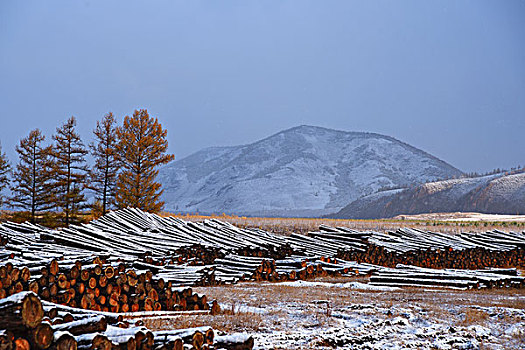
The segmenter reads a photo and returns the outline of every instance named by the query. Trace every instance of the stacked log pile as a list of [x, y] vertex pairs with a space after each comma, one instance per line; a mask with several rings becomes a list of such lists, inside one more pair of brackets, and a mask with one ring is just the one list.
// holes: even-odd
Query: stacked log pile
[[207, 265], [212, 265], [215, 259], [224, 257], [224, 251], [216, 247], [210, 246], [205, 246], [198, 244], [193, 244], [189, 246], [184, 246], [178, 249], [169, 257], [160, 259], [160, 261], [155, 262], [154, 257], [148, 257], [146, 260], [159, 265], [174, 264], [186, 264], [194, 266]]
[[456, 250], [450, 247], [446, 248], [430, 248], [405, 251], [401, 252], [390, 250], [384, 247], [370, 244], [365, 251], [340, 250], [336, 256], [342, 259], [390, 267], [394, 267], [400, 264], [405, 264], [428, 268], [442, 269], [446, 268], [459, 269], [481, 269], [489, 267], [499, 268], [516, 267], [525, 267], [525, 249], [520, 247], [508, 250], [491, 250], [479, 247]]
[[321, 257], [317, 261], [329, 275], [334, 276], [346, 276], [369, 275], [375, 271], [382, 269], [382, 266], [372, 264], [364, 263], [359, 263], [355, 261], [349, 261], [334, 257], [330, 258]]
[[[45, 349], [49, 348], [54, 339], [54, 332], [50, 325], [42, 322], [44, 314], [41, 302], [35, 294], [30, 292], [16, 294], [0, 300], [0, 344], [3, 349], [22, 349], [27, 350], [32, 349]], [[10, 327], [5, 330], [4, 327]]]
[[0, 300], [0, 349], [21, 349], [25, 350], [36, 349], [57, 349], [64, 350], [87, 349], [126, 349], [130, 350], [163, 349], [169, 349], [180, 350], [188, 348], [200, 350], [213, 348], [236, 349], [253, 349], [253, 338], [249, 336], [229, 336], [215, 337], [215, 333], [211, 327], [205, 327], [159, 331], [152, 331], [138, 324], [134, 324], [125, 318], [122, 314], [104, 313], [61, 306], [50, 303], [43, 304], [34, 292], [22, 292]]
[[[172, 217], [162, 217], [135, 209], [126, 209], [110, 213], [88, 224], [76, 225], [60, 230], [50, 230], [37, 225], [6, 223], [0, 225], [0, 235], [8, 240], [0, 250], [0, 261], [7, 261], [20, 270], [27, 266], [34, 274], [39, 275], [38, 269], [56, 259], [62, 264], [71, 266], [77, 261], [87, 261], [95, 256], [103, 257], [115, 268], [121, 262], [138, 271], [149, 271], [173, 286], [203, 286], [249, 280], [277, 281], [309, 278], [328, 274], [347, 275], [368, 273], [386, 267], [394, 268], [399, 264], [407, 264], [427, 268], [450, 269], [472, 269], [525, 267], [525, 233], [492, 231], [481, 234], [467, 233], [452, 235], [409, 229], [399, 229], [393, 232], [360, 232], [340, 227], [321, 226], [319, 231], [303, 235], [293, 233], [288, 236], [280, 236], [256, 229], [242, 229], [217, 220], [206, 220], [201, 223], [188, 222]], [[7, 288], [21, 288], [11, 285]]]
[[240, 281], [252, 280], [259, 281], [268, 281], [275, 282], [280, 280], [280, 277], [276, 270], [275, 261], [263, 258], [253, 257], [248, 257], [236, 255], [228, 255], [221, 259], [217, 259], [215, 262], [216, 269], [215, 271], [217, 279], [225, 282], [234, 283]]
[[334, 258], [306, 258], [303, 256], [291, 256], [286, 259], [276, 260], [263, 258], [234, 255], [229, 255], [221, 259], [215, 261], [215, 271], [217, 280], [224, 282], [234, 283], [240, 281], [264, 281], [275, 282], [301, 280], [306, 280], [318, 277], [333, 276], [346, 276], [365, 275], [382, 267], [366, 264], [361, 264]]
[[[321, 226], [319, 232], [310, 232], [308, 236], [297, 234], [279, 236], [260, 230], [240, 229], [230, 224], [208, 219], [202, 223], [185, 222], [174, 217], [162, 217], [132, 208], [111, 213], [88, 224], [70, 227], [59, 231], [50, 230], [37, 225], [7, 223], [0, 225], [0, 235], [9, 239], [2, 251], [2, 257], [9, 256], [12, 263], [18, 266], [26, 266], [38, 259], [78, 259], [94, 255], [116, 256], [120, 259], [131, 261], [141, 260], [147, 263], [160, 266], [173, 264], [197, 266], [210, 266], [217, 259], [229, 254], [258, 257], [280, 260], [296, 255], [311, 257], [336, 257], [392, 267], [400, 263], [415, 264], [424, 267], [449, 268], [470, 268], [524, 266], [525, 233], [505, 233], [497, 230], [484, 233], [465, 233], [452, 235], [409, 229], [399, 229], [394, 232], [360, 232], [343, 228]], [[451, 262], [460, 262], [461, 266], [450, 266]], [[64, 246], [68, 246], [68, 252], [63, 251]]]
[[391, 286], [444, 287], [462, 289], [497, 288], [525, 288], [525, 278], [518, 275], [517, 269], [496, 269], [474, 270], [434, 269], [430, 269], [400, 264], [394, 269], [382, 269], [373, 273], [370, 278], [370, 284], [376, 285]]
[[206, 296], [193, 293], [191, 287], [181, 288], [174, 288], [171, 282], [167, 282], [161, 277], [155, 277], [151, 271], [138, 271], [127, 268], [125, 263], [120, 263], [115, 267], [110, 264], [103, 264], [103, 260], [98, 257], [88, 263], [77, 261], [71, 264], [60, 264], [55, 259], [45, 266], [30, 269], [26, 267], [20, 269], [9, 263], [0, 267], [0, 296], [4, 297], [23, 291], [32, 291], [43, 299], [54, 303], [98, 311], [115, 312], [157, 311], [164, 310], [173, 311], [196, 310], [209, 310]]
[[[0, 236], [9, 239], [4, 249], [5, 253], [15, 253], [15, 259], [28, 260], [35, 259], [35, 251], [43, 252], [47, 258], [52, 258], [93, 254], [134, 258], [148, 256], [151, 261], [164, 259], [164, 263], [182, 263], [194, 260], [206, 265], [227, 254], [271, 258], [278, 260], [294, 255], [333, 257], [339, 250], [358, 251], [366, 251], [368, 245], [381, 246], [387, 251], [401, 252], [451, 248], [452, 250], [481, 249], [496, 251], [506, 251], [525, 247], [525, 233], [506, 233], [496, 230], [484, 233], [465, 233], [453, 235], [410, 229], [399, 229], [394, 232], [360, 232], [340, 227], [334, 228], [322, 225], [319, 232], [310, 232], [308, 236], [297, 234], [286, 236], [279, 236], [257, 229], [241, 229], [229, 224], [213, 219], [200, 223], [188, 222], [172, 217], [162, 217], [135, 209], [126, 209], [110, 213], [88, 224], [74, 225], [62, 230], [50, 230], [40, 226], [27, 223], [20, 224], [6, 223], [0, 225]], [[60, 251], [65, 246], [71, 248], [69, 252]]]
[[[489, 267], [499, 268], [516, 267], [525, 267], [525, 234], [512, 232], [506, 233], [496, 230], [484, 233], [463, 233], [456, 235], [452, 235], [406, 228], [391, 232], [384, 233], [372, 232], [360, 232], [340, 227], [335, 228], [322, 225], [319, 232], [310, 232], [308, 237], [335, 242], [341, 245], [335, 256], [341, 259], [389, 267], [394, 267], [400, 264], [414, 265], [421, 267], [443, 269], [481, 269]], [[354, 247], [356, 241], [367, 244]], [[315, 241], [311, 241], [314, 246]], [[313, 253], [318, 253], [314, 249]]]
[[[366, 237], [369, 243], [365, 250], [358, 250], [340, 249], [337, 256], [344, 259], [390, 267], [394, 267], [399, 264], [415, 265], [421, 267], [441, 269], [445, 268], [454, 269], [481, 269], [489, 267], [499, 268], [516, 267], [525, 267], [525, 233], [505, 233], [498, 231], [493, 231], [482, 234], [474, 233], [464, 233], [457, 235], [450, 235], [438, 233], [433, 233], [412, 229], [400, 229], [394, 232], [383, 233], [372, 233]], [[331, 234], [335, 236], [340, 234], [346, 236], [346, 232], [337, 233], [332, 230]]]

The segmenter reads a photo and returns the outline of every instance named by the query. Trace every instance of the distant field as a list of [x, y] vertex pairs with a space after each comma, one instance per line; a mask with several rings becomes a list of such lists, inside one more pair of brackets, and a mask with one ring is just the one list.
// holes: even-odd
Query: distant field
[[474, 215], [478, 213], [467, 213], [463, 216], [458, 213], [423, 214], [416, 216], [400, 216], [392, 219], [370, 220], [357, 220], [314, 218], [277, 218], [249, 217], [222, 215], [205, 216], [196, 214], [178, 214], [163, 212], [162, 216], [174, 216], [189, 221], [200, 221], [212, 218], [228, 222], [243, 228], [257, 228], [280, 234], [288, 234], [292, 232], [301, 233], [318, 230], [319, 225], [342, 226], [358, 230], [386, 231], [406, 227], [415, 228], [424, 230], [455, 233], [460, 232], [482, 232], [495, 229], [506, 231], [525, 231], [525, 216], [506, 216], [502, 217], [493, 215], [479, 214], [478, 221]]
[[395, 219], [414, 220], [430, 220], [453, 221], [474, 222], [478, 221], [482, 222], [517, 223], [525, 223], [525, 215], [510, 215], [492, 214], [488, 214], [472, 212], [456, 212], [454, 213], [433, 213], [413, 215], [402, 215], [395, 217]]

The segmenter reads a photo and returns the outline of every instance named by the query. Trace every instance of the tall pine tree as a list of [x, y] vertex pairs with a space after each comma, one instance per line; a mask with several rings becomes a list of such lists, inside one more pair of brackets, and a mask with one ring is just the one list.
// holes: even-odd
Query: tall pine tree
[[97, 121], [96, 127], [93, 132], [96, 141], [89, 144], [89, 146], [95, 162], [90, 172], [90, 188], [95, 192], [96, 198], [102, 205], [102, 215], [106, 214], [108, 209], [115, 207], [115, 201], [117, 174], [119, 167], [119, 162], [117, 156], [117, 151], [116, 120], [112, 113], [110, 113], [104, 116], [102, 122]]
[[155, 182], [159, 166], [173, 160], [175, 156], [165, 153], [168, 146], [166, 138], [168, 132], [162, 129], [161, 125], [156, 118], [150, 117], [146, 109], [136, 110], [132, 117], [126, 116], [122, 126], [117, 128], [117, 137], [119, 141], [117, 147], [118, 153], [122, 166], [122, 170], [118, 177], [117, 186], [116, 200], [119, 207], [132, 206], [151, 212], [157, 212], [161, 210], [164, 204], [159, 198], [162, 192], [160, 183]]
[[5, 203], [4, 196], [2, 192], [9, 184], [9, 175], [11, 171], [11, 166], [9, 161], [5, 153], [6, 152], [2, 152], [1, 143], [0, 145], [0, 209]]
[[84, 156], [88, 153], [79, 135], [75, 130], [76, 120], [72, 115], [61, 127], [57, 128], [56, 133], [53, 137], [55, 143], [53, 148], [54, 164], [54, 174], [57, 193], [57, 205], [62, 211], [64, 215], [64, 222], [66, 226], [73, 222], [77, 222], [79, 214], [86, 206], [86, 200], [83, 192], [86, 186], [86, 178], [88, 170]]
[[11, 187], [12, 196], [10, 200], [12, 206], [28, 211], [30, 214], [30, 221], [34, 224], [37, 220], [37, 213], [52, 209], [55, 205], [54, 188], [52, 175], [51, 146], [42, 146], [45, 137], [38, 128], [30, 132], [29, 136], [21, 140], [16, 149], [19, 156], [19, 161], [13, 174], [13, 183]]

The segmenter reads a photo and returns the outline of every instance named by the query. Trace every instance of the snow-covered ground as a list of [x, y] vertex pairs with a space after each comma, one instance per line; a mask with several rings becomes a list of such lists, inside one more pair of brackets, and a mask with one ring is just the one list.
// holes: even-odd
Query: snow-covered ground
[[434, 213], [414, 215], [402, 215], [395, 217], [395, 219], [416, 220], [428, 220], [451, 221], [476, 221], [499, 222], [525, 222], [525, 215], [511, 215], [493, 214], [489, 214], [470, 212], [456, 212], [454, 213]]
[[198, 292], [207, 294], [209, 300], [215, 298], [221, 302], [223, 311], [221, 315], [192, 318], [181, 318], [171, 324], [163, 323], [160, 327], [211, 325], [216, 331], [249, 333], [255, 337], [255, 349], [442, 349], [525, 349], [525, 290], [495, 290], [469, 291], [410, 289], [386, 290], [375, 291], [366, 289], [366, 284], [353, 281], [337, 280], [323, 281], [292, 283], [243, 283], [232, 286], [196, 288]]
[[[467, 217], [460, 218], [456, 221], [487, 221], [492, 222], [496, 221], [507, 222], [525, 222], [525, 215], [506, 215], [490, 214], [474, 213], [474, 215]], [[450, 219], [447, 221], [451, 221], [455, 219]]]

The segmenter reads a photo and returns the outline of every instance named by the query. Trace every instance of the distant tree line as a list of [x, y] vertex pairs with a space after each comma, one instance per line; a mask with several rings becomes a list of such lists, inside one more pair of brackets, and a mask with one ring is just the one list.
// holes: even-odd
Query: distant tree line
[[520, 166], [516, 166], [518, 167], [512, 167], [510, 170], [506, 169], [497, 168], [490, 171], [484, 173], [472, 172], [466, 173], [461, 176], [461, 178], [473, 178], [486, 176], [499, 174], [508, 175], [519, 173], [524, 171], [524, 168]]
[[[149, 212], [159, 212], [165, 204], [159, 199], [162, 192], [161, 186], [155, 179], [158, 173], [158, 167], [174, 159], [173, 155], [167, 153], [167, 133], [156, 118], [150, 117], [146, 109], [135, 110], [131, 117], [125, 116], [122, 125], [117, 125], [117, 121], [111, 112], [105, 115], [101, 121], [97, 121], [93, 134], [93, 141], [86, 146], [77, 132], [75, 117], [69, 118], [64, 124], [57, 128], [50, 144], [45, 143], [46, 138], [39, 129], [31, 130], [28, 136], [22, 139], [16, 147], [19, 159], [17, 164], [12, 167], [5, 153], [0, 149], [0, 205], [7, 205], [18, 210], [13, 213], [14, 219], [27, 220], [33, 223], [40, 223], [56, 225], [67, 225], [80, 222], [88, 211], [97, 216], [105, 214], [108, 210], [127, 207], [136, 207]], [[95, 196], [95, 201], [89, 204], [86, 198], [86, 190], [92, 190]], [[93, 164], [89, 167], [86, 160], [87, 154], [93, 157]], [[11, 196], [7, 197], [1, 193], [6, 188], [10, 188]]]

